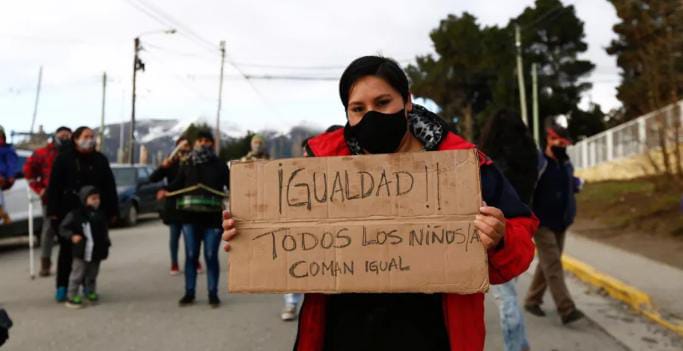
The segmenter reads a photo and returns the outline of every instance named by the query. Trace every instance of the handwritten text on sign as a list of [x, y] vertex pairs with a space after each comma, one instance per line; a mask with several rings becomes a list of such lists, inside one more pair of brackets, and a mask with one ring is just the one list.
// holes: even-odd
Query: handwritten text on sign
[[313, 158], [241, 163], [233, 165], [231, 182], [231, 210], [238, 223], [239, 236], [235, 239], [230, 257], [230, 290], [258, 292], [309, 291], [336, 292], [387, 291], [435, 291], [469, 293], [485, 290], [488, 284], [485, 252], [471, 222], [481, 203], [477, 156], [474, 150], [346, 157]]

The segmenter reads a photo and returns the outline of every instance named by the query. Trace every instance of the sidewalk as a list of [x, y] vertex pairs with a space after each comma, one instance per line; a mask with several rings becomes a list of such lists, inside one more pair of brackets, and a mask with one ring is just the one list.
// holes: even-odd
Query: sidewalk
[[666, 316], [683, 319], [683, 301], [680, 297], [683, 290], [683, 270], [616, 248], [571, 233], [566, 237], [565, 252], [569, 255], [593, 267], [599, 271], [622, 281], [650, 295], [657, 308]]

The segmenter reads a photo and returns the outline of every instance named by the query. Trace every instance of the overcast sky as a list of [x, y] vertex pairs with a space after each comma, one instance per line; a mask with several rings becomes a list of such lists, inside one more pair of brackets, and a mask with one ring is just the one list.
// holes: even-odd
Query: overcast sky
[[[327, 1], [323, 0], [222, 0], [183, 1], [179, 0], [31, 0], [3, 1], [0, 18], [0, 123], [8, 130], [27, 131], [30, 127], [39, 67], [43, 65], [43, 82], [36, 123], [51, 131], [61, 124], [99, 126], [102, 95], [102, 72], [107, 71], [106, 121], [110, 123], [130, 119], [133, 38], [141, 33], [144, 50], [140, 53], [147, 70], [138, 75], [137, 118], [216, 119], [220, 56], [217, 47], [220, 40], [227, 41], [228, 62], [236, 62], [243, 73], [251, 75], [308, 76], [336, 78], [322, 81], [258, 80], [245, 81], [231, 63], [226, 64], [223, 107], [223, 128], [233, 132], [268, 129], [284, 130], [301, 123], [322, 128], [345, 120], [337, 89], [337, 80], [344, 66], [360, 55], [381, 53], [406, 64], [417, 55], [434, 52], [428, 34], [447, 14], [473, 13], [483, 25], [504, 25], [534, 0], [483, 0], [475, 1], [429, 0], [418, 1], [366, 0]], [[589, 51], [584, 55], [598, 66], [589, 79], [595, 87], [584, 98], [600, 104], [607, 110], [620, 105], [615, 97], [619, 76], [614, 58], [606, 55], [604, 48], [614, 36], [611, 27], [617, 20], [614, 8], [605, 0], [563, 0], [576, 6], [578, 15], [584, 22]], [[170, 36], [157, 31], [175, 27], [179, 32]]]

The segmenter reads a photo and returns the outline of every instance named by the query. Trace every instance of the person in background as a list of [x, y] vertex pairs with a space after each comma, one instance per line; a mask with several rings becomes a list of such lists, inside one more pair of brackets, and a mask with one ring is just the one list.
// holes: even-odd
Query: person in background
[[576, 204], [575, 195], [580, 189], [580, 180], [574, 177], [573, 168], [566, 149], [571, 143], [567, 129], [557, 123], [558, 117], [548, 117], [546, 121], [546, 143], [542, 160], [544, 164], [533, 198], [533, 210], [540, 220], [540, 226], [534, 237], [537, 248], [538, 258], [538, 264], [525, 300], [525, 309], [530, 313], [536, 316], [542, 317], [546, 314], [541, 308], [545, 291], [549, 289], [563, 324], [569, 324], [584, 317], [583, 313], [577, 308], [566, 286], [561, 259], [567, 229], [573, 222], [576, 212]]
[[[56, 229], [69, 212], [82, 206], [78, 195], [80, 190], [90, 184], [99, 190], [101, 199], [101, 209], [109, 223], [114, 223], [118, 216], [118, 197], [115, 180], [107, 158], [101, 153], [95, 150], [95, 136], [93, 130], [88, 127], [82, 126], [74, 131], [71, 138], [73, 149], [63, 153], [59, 153], [54, 161], [47, 189], [47, 214]], [[59, 302], [65, 302], [67, 298], [67, 290], [72, 263], [72, 247], [70, 241], [60, 236], [59, 241], [60, 246], [57, 264], [55, 299]]]
[[39, 272], [39, 276], [43, 277], [50, 276], [52, 250], [55, 234], [48, 216], [47, 215], [47, 195], [46, 190], [49, 183], [49, 178], [53, 163], [58, 153], [70, 149], [72, 129], [62, 126], [56, 130], [52, 141], [43, 147], [36, 149], [26, 161], [23, 168], [24, 176], [29, 181], [29, 185], [34, 192], [41, 200], [42, 205], [43, 221], [41, 231], [41, 267]]
[[[175, 275], [179, 274], [178, 254], [179, 240], [182, 233], [182, 219], [183, 211], [176, 209], [176, 202], [174, 197], [170, 197], [165, 199], [162, 198], [163, 192], [159, 191], [157, 198], [164, 201], [163, 208], [160, 212], [160, 216], [164, 224], [168, 225], [170, 237], [169, 243], [171, 262], [170, 274]], [[150, 176], [150, 181], [154, 182], [158, 182], [165, 179], [167, 184], [172, 184], [177, 176], [180, 168], [189, 162], [189, 156], [192, 149], [187, 137], [182, 136], [176, 140], [176, 149], [174, 153], [164, 160], [161, 164]]]
[[82, 308], [82, 298], [79, 294], [80, 287], [83, 286], [83, 295], [92, 303], [99, 301], [97, 290], [97, 279], [101, 262], [108, 257], [111, 244], [108, 233], [108, 221], [106, 216], [100, 209], [101, 200], [99, 191], [94, 186], [86, 185], [78, 192], [82, 203], [81, 207], [68, 213], [60, 225], [59, 232], [62, 237], [72, 243], [73, 258], [71, 272], [69, 278], [67, 308]]
[[242, 157], [241, 161], [262, 160], [269, 160], [270, 156], [265, 150], [265, 141], [263, 137], [259, 134], [255, 134], [252, 138], [250, 143], [251, 149], [244, 157]]
[[14, 183], [16, 175], [19, 171], [18, 166], [18, 157], [14, 148], [11, 144], [8, 144], [4, 128], [0, 125], [0, 222], [6, 224], [11, 223], [11, 219], [5, 208], [4, 197], [2, 192], [11, 188]]
[[[409, 293], [375, 294], [358, 293], [346, 294], [323, 294], [307, 293], [301, 308], [294, 350], [300, 351], [339, 350], [483, 350], [485, 340], [484, 293], [466, 295]], [[395, 60], [377, 56], [366, 56], [354, 60], [346, 69], [340, 79], [339, 92], [347, 119], [345, 128], [311, 138], [307, 144], [311, 157], [321, 157], [393, 153], [428, 152], [451, 150], [475, 150], [474, 146], [448, 130], [444, 121], [435, 114], [412, 102], [408, 78]], [[489, 280], [494, 284], [504, 283], [524, 272], [532, 261], [534, 248], [531, 237], [538, 223], [527, 206], [522, 203], [506, 179], [483, 153], [476, 151], [479, 155], [481, 192], [484, 202], [473, 222], [488, 257], [489, 267]], [[231, 240], [240, 234], [230, 212], [225, 210], [223, 217], [225, 251], [242, 248]]]
[[[522, 202], [529, 206], [531, 202], [538, 177], [538, 158], [539, 152], [527, 128], [519, 116], [502, 108], [489, 118], [484, 128], [480, 141], [480, 149], [493, 160], [494, 164], [510, 182]], [[516, 284], [516, 278], [503, 284], [493, 285], [491, 291], [498, 305], [505, 351], [521, 351], [530, 349], [523, 316], [517, 299]]]
[[185, 268], [185, 294], [179, 301], [180, 307], [195, 303], [196, 287], [196, 263], [199, 256], [199, 242], [204, 241], [204, 256], [206, 265], [209, 305], [214, 308], [220, 306], [220, 300], [218, 296], [218, 284], [220, 272], [218, 257], [221, 233], [221, 212], [224, 206], [225, 190], [229, 188], [229, 170], [226, 163], [219, 159], [214, 150], [214, 137], [210, 130], [201, 130], [198, 134], [188, 164], [180, 168], [177, 177], [160, 193], [160, 197], [168, 197], [168, 190], [177, 193], [176, 198], [179, 207], [188, 213], [183, 216], [184, 220], [182, 231], [184, 239], [186, 255]]

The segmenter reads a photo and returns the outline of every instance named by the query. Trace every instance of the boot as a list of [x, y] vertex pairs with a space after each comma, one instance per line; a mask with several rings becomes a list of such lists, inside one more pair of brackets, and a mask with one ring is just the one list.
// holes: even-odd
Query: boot
[[41, 258], [41, 268], [39, 272], [39, 276], [42, 277], [46, 277], [50, 275], [51, 265], [51, 259], [48, 257], [44, 257], [46, 258]]

